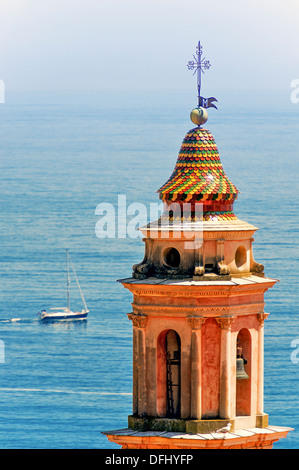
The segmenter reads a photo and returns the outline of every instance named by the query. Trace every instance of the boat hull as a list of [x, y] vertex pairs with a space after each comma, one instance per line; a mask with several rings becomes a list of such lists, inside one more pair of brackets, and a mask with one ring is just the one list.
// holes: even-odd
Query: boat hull
[[89, 312], [88, 311], [85, 311], [81, 312], [62, 312], [46, 313], [42, 314], [40, 318], [42, 322], [50, 321], [54, 321], [79, 320], [86, 319]]

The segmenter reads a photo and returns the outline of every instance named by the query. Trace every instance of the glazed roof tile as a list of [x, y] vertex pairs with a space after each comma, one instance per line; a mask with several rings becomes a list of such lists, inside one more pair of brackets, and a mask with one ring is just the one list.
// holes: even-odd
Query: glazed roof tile
[[183, 141], [173, 173], [165, 184], [158, 191], [162, 200], [172, 202], [177, 200], [181, 200], [187, 202], [219, 201], [233, 202], [236, 198], [239, 192], [235, 185], [229, 180], [224, 171], [218, 152], [217, 146], [211, 133], [207, 130], [200, 127], [196, 127], [188, 132]]

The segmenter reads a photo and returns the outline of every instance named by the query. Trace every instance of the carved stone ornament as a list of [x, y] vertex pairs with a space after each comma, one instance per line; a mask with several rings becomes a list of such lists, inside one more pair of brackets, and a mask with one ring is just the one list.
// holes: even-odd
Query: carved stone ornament
[[260, 264], [261, 263], [254, 262], [251, 268], [252, 272], [259, 273], [263, 273], [264, 271], [264, 265]]
[[139, 328], [145, 328], [147, 320], [147, 316], [145, 315], [136, 314], [132, 313], [128, 313], [127, 315], [130, 320], [132, 320], [133, 326], [135, 326]]
[[194, 274], [196, 276], [203, 276], [205, 272], [205, 268], [203, 266], [199, 265], [197, 265], [196, 267], [195, 265]]
[[190, 325], [193, 331], [194, 330], [200, 330], [202, 327], [206, 319], [207, 318], [205, 318], [201, 316], [191, 316], [187, 317], [187, 320]]
[[226, 265], [224, 260], [222, 260], [217, 263], [217, 272], [221, 275], [226, 275], [230, 274], [230, 270], [229, 266]]
[[215, 318], [221, 329], [223, 329], [227, 330], [231, 329], [231, 326], [235, 318], [236, 317], [230, 316], [223, 316], [225, 317], [221, 317]]
[[258, 322], [260, 327], [261, 325], [261, 328], [264, 324], [264, 320], [266, 320], [269, 315], [269, 313], [265, 313], [265, 312], [263, 313], [258, 313], [257, 316]]

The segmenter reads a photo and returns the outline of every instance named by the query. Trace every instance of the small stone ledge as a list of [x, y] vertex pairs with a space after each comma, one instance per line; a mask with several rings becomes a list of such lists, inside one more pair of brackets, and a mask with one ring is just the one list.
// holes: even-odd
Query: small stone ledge
[[[200, 420], [192, 419], [185, 419], [162, 418], [152, 417], [141, 417], [130, 415], [128, 418], [128, 427], [133, 430], [138, 431], [155, 431], [178, 432], [193, 434], [215, 432], [222, 427], [226, 426], [230, 421], [231, 425], [231, 431], [241, 428], [238, 418], [234, 419], [204, 419]], [[256, 416], [256, 422], [255, 426], [258, 428], [268, 428], [268, 414], [261, 414]]]
[[150, 431], [148, 430], [157, 431], [180, 432], [186, 432], [186, 420], [180, 419], [161, 418], [151, 417], [137, 417], [130, 415], [128, 418], [128, 428], [139, 431]]

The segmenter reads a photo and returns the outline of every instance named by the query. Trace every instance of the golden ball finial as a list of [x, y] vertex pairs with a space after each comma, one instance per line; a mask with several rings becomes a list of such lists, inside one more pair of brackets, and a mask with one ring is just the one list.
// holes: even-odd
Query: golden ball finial
[[191, 111], [190, 116], [191, 121], [199, 126], [203, 124], [207, 121], [208, 117], [208, 113], [206, 109], [202, 107], [199, 107], [195, 108]]

